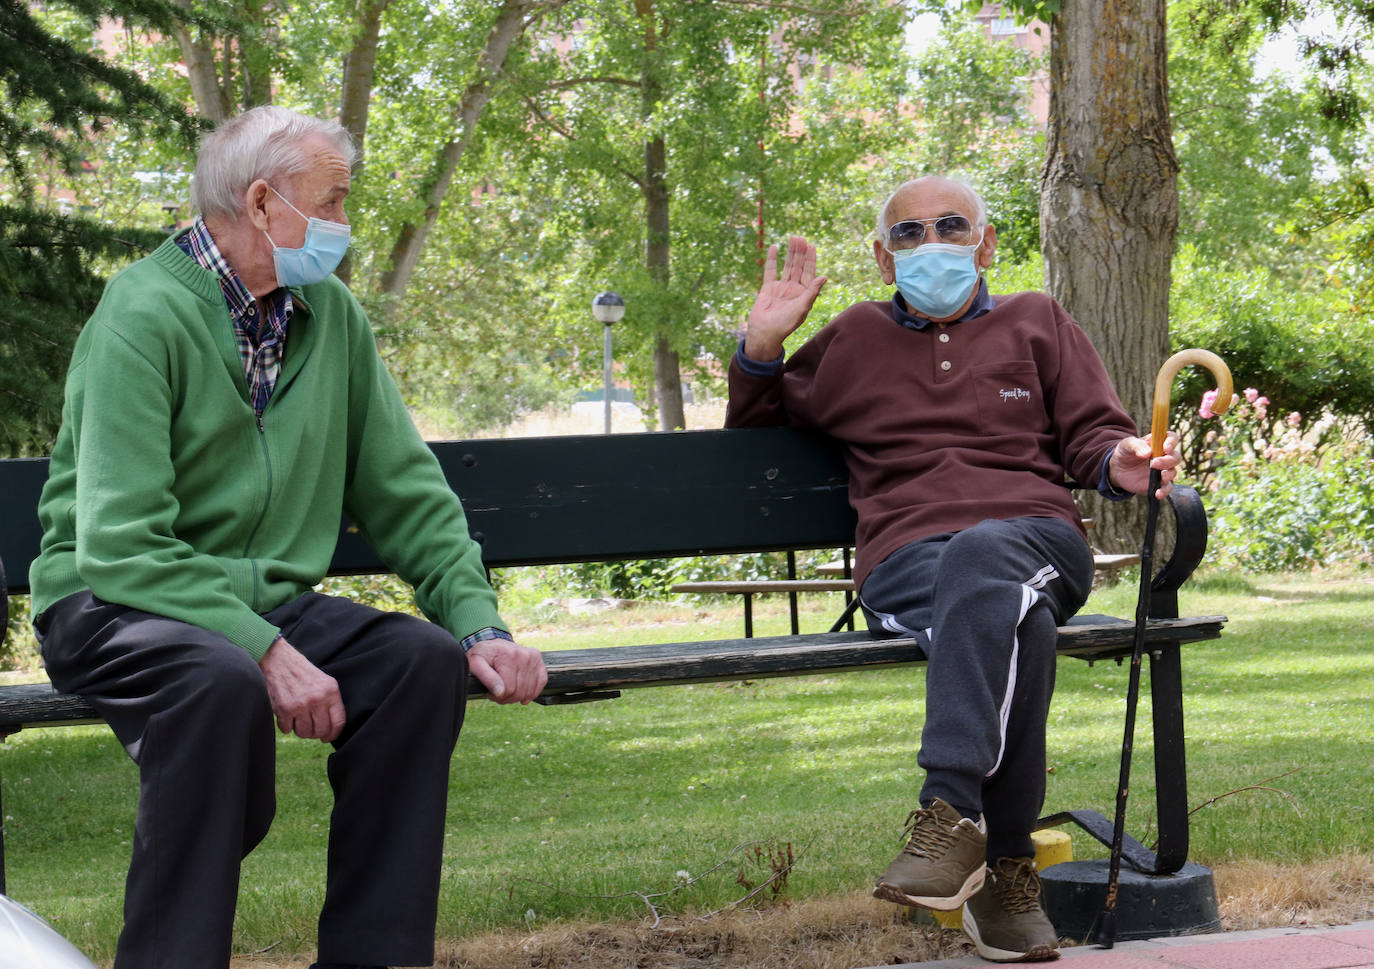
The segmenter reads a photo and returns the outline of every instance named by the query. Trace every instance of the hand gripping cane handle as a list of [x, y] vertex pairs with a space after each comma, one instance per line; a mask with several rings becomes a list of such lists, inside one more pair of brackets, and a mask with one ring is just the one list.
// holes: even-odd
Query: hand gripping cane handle
[[1172, 384], [1179, 371], [1186, 365], [1195, 364], [1209, 368], [1217, 383], [1216, 400], [1211, 409], [1216, 414], [1224, 413], [1229, 407], [1234, 392], [1231, 373], [1223, 360], [1217, 354], [1201, 349], [1193, 348], [1179, 351], [1167, 359], [1159, 371], [1156, 379], [1153, 402], [1151, 429], [1152, 457], [1164, 454], [1164, 443], [1167, 431]]

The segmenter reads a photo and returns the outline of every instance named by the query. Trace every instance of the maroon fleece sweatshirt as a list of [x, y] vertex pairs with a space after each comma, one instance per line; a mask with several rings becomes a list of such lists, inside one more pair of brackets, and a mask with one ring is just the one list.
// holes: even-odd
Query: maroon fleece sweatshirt
[[1065, 478], [1096, 487], [1106, 455], [1120, 438], [1137, 434], [1086, 334], [1058, 303], [1044, 294], [1031, 292], [999, 297], [990, 313], [962, 322], [911, 329], [896, 323], [891, 302], [860, 302], [845, 310], [789, 358], [775, 377], [750, 376], [734, 361], [730, 367], [727, 427], [788, 424], [818, 430], [843, 444], [850, 475], [850, 500], [858, 516], [855, 577], [859, 586], [872, 569], [898, 548], [930, 535], [961, 530], [986, 519], [1052, 515], [1083, 528]]

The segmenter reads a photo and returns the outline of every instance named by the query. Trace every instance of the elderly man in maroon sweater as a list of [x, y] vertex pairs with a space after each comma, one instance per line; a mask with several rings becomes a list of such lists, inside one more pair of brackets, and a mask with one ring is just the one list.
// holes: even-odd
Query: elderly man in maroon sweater
[[1162, 470], [1166, 493], [1179, 461], [1174, 437], [1153, 462], [1086, 335], [1055, 300], [1038, 292], [992, 297], [982, 276], [993, 259], [997, 235], [976, 192], [958, 182], [930, 176], [901, 185], [880, 209], [874, 253], [884, 283], [898, 288], [890, 300], [855, 303], [783, 362], [783, 340], [802, 324], [825, 280], [816, 274], [815, 249], [793, 236], [779, 279], [774, 248], [730, 374], [729, 426], [787, 424], [820, 430], [842, 443], [850, 473], [850, 499], [858, 514], [855, 579], [870, 628], [919, 638], [928, 657], [926, 715], [918, 761], [926, 774], [917, 809], [908, 817], [909, 842], [878, 880], [875, 896], [932, 910], [964, 910], [962, 923], [983, 957], [997, 962], [1056, 959], [1057, 938], [1040, 905], [1031, 834], [1045, 794], [1045, 731], [1055, 672], [1056, 627], [1081, 607], [1091, 587], [1093, 559], [1066, 478], [1093, 485], [1112, 499], [1147, 490], [1151, 463]]

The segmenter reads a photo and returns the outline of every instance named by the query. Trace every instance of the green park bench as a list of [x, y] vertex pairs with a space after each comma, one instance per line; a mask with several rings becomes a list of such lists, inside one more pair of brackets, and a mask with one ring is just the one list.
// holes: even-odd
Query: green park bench
[[[464, 501], [471, 534], [482, 546], [487, 568], [757, 552], [840, 549], [853, 544], [855, 518], [847, 500], [847, 474], [837, 447], [823, 439], [787, 428], [754, 429], [441, 442], [432, 444], [451, 485]], [[908, 638], [875, 638], [865, 630], [708, 641], [585, 648], [545, 653], [550, 678], [540, 701], [553, 704], [615, 698], [626, 688], [887, 668], [924, 662], [918, 643]], [[1226, 617], [1179, 618], [1177, 592], [1201, 559], [1206, 543], [1207, 519], [1196, 491], [1177, 485], [1169, 498], [1178, 527], [1173, 554], [1156, 575], [1145, 650], [1150, 656], [1158, 844], [1154, 853], [1128, 837], [1125, 862], [1143, 872], [1172, 875], [1186, 863], [1188, 840], [1181, 646], [1219, 637]], [[0, 459], [0, 606], [10, 593], [26, 593], [28, 566], [38, 552], [40, 533], [35, 507], [48, 470], [46, 459]], [[45, 683], [0, 686], [0, 738], [24, 729], [98, 722], [96, 711], [80, 697], [60, 694]], [[1059, 653], [1092, 662], [1131, 656], [1133, 621], [1097, 615], [1077, 617], [1059, 630]], [[382, 574], [386, 568], [357, 532], [344, 521], [330, 572], [334, 575]], [[1046, 818], [1045, 824], [1072, 819], [1109, 844], [1112, 824], [1095, 811], [1080, 809]], [[0, 893], [4, 892], [4, 842], [0, 830]], [[469, 696], [482, 697], [482, 687], [473, 680]]]

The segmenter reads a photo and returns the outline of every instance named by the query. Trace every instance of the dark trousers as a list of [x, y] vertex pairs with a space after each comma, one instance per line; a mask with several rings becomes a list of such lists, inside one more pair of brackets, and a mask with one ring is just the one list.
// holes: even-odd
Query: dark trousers
[[917, 763], [927, 772], [919, 800], [926, 806], [936, 797], [975, 817], [981, 811], [988, 828], [988, 860], [1034, 855], [1030, 835], [1045, 800], [1045, 731], [1055, 678], [1057, 627], [1081, 608], [1091, 588], [1093, 565], [1091, 551], [1075, 527], [1052, 517], [985, 521], [961, 532], [936, 535], [901, 548], [873, 570], [863, 585], [861, 600], [873, 631], [918, 636], [928, 657], [925, 723]]
[[[140, 770], [140, 795], [125, 901], [125, 922], [116, 954], [116, 969], [214, 969], [228, 966], [241, 860], [265, 837], [275, 812], [276, 725], [261, 670], [250, 655], [221, 636], [196, 626], [101, 601], [80, 592], [56, 603], [36, 622], [47, 672], [57, 689], [86, 696], [109, 724]], [[450, 760], [465, 710], [467, 671], [463, 650], [446, 630], [422, 620], [311, 593], [266, 614], [294, 647], [338, 682], [348, 721], [327, 761], [327, 775], [333, 791], [324, 904], [319, 923], [318, 960], [369, 965], [430, 965], [433, 951]]]

